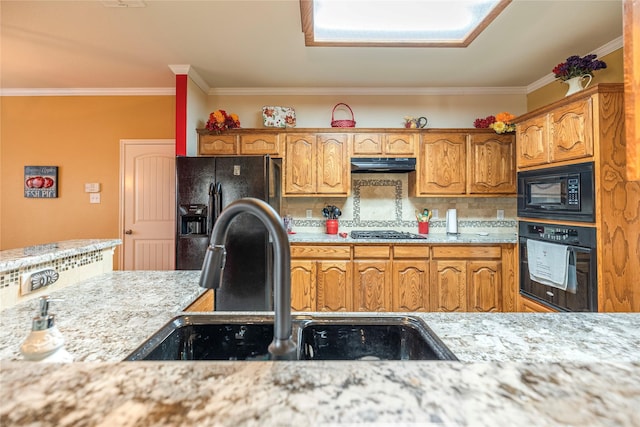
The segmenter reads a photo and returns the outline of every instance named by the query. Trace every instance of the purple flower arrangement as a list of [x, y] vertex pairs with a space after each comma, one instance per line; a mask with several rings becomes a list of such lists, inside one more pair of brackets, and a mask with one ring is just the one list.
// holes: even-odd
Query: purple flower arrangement
[[574, 55], [567, 58], [566, 62], [560, 63], [552, 70], [556, 78], [565, 81], [575, 77], [580, 77], [584, 75], [589, 75], [593, 76], [593, 71], [606, 68], [606, 62], [596, 59], [597, 55], [591, 54], [581, 57]]

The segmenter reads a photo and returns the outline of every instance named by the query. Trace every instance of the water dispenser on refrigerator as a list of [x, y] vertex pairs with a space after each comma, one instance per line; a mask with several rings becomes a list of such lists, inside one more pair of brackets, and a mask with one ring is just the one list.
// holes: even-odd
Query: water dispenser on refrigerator
[[179, 209], [180, 217], [180, 225], [181, 223], [180, 231], [181, 235], [196, 235], [207, 234], [207, 206], [203, 204], [191, 204], [187, 205], [180, 205]]

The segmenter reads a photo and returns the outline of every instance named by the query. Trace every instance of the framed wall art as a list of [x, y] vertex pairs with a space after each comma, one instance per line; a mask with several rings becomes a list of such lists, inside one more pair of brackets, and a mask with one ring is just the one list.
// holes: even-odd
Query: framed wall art
[[58, 198], [58, 166], [24, 166], [24, 197], [29, 198]]

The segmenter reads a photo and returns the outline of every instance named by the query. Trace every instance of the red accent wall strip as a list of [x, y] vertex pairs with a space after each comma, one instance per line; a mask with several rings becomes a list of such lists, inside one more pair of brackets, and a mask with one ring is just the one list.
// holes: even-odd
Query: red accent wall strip
[[176, 152], [176, 156], [186, 156], [187, 148], [187, 90], [188, 76], [185, 74], [176, 75], [176, 117], [175, 130]]

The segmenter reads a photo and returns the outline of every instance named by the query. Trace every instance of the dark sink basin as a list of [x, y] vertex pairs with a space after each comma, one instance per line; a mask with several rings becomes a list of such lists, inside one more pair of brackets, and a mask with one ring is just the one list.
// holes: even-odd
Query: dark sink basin
[[237, 320], [195, 315], [196, 316], [180, 316], [175, 318], [146, 341], [126, 359], [131, 361], [138, 360], [268, 360], [268, 346], [273, 338], [273, 320], [243, 318]]
[[[325, 317], [293, 316], [293, 336], [298, 346], [298, 360], [458, 360], [421, 319], [409, 316], [379, 317], [347, 316]], [[197, 314], [179, 316], [175, 318], [157, 332], [126, 358], [127, 361], [146, 360], [268, 360], [268, 347], [273, 337], [273, 315], [250, 316], [240, 315], [217, 315]]]
[[301, 330], [299, 344], [300, 359], [309, 360], [458, 360], [429, 328], [417, 319], [404, 317], [387, 319], [383, 322], [378, 318], [369, 321], [361, 320], [356, 323], [353, 319], [337, 319], [330, 322], [310, 322]]

